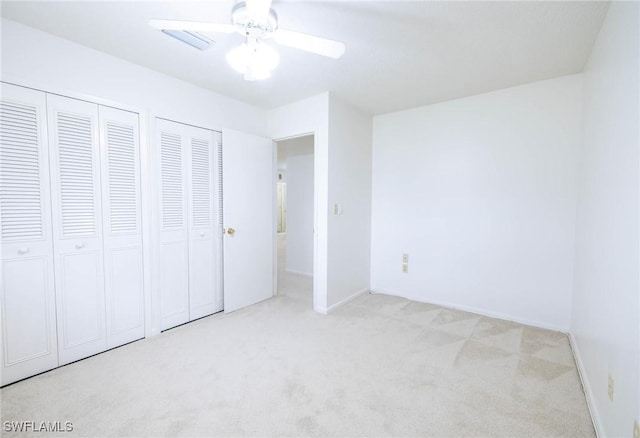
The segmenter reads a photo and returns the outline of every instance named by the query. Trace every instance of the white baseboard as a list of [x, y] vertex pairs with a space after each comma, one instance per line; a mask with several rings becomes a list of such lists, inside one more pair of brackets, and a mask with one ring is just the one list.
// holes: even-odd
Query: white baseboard
[[367, 293], [369, 293], [369, 288], [366, 288], [359, 291], [358, 291], [344, 299], [328, 307], [327, 312], [324, 314], [331, 312], [340, 307], [344, 305], [358, 297]]
[[597, 437], [605, 436], [601, 433], [604, 430], [602, 424], [596, 411], [594, 398], [592, 388], [587, 379], [587, 376], [583, 364], [582, 357], [577, 342], [572, 333], [568, 334], [570, 344], [579, 375], [580, 380], [582, 384], [589, 412]]
[[299, 275], [311, 278], [313, 277], [313, 274], [311, 273], [303, 272], [294, 270], [286, 269], [285, 268], [285, 272], [292, 274]]
[[377, 293], [396, 296], [414, 301], [437, 305], [443, 307], [474, 313], [493, 318], [516, 322], [522, 324], [545, 329], [562, 332], [563, 333], [568, 333], [568, 327], [563, 327], [532, 320], [516, 317], [510, 315], [469, 306], [435, 300], [427, 299], [420, 297], [397, 293], [397, 292], [377, 288], [370, 291], [373, 293]]

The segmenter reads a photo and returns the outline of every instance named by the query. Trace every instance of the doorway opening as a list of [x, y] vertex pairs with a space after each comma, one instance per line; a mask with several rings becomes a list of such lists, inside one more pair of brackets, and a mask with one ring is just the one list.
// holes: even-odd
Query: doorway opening
[[314, 135], [306, 135], [298, 137], [277, 141], [277, 236], [278, 293], [313, 305], [314, 236]]

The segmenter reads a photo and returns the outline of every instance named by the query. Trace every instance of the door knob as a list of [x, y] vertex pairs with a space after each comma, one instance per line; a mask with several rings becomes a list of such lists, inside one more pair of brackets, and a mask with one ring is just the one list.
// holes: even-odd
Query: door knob
[[205, 232], [200, 232], [200, 237], [204, 237], [205, 236]]
[[227, 234], [230, 234], [228, 235], [233, 236], [235, 233], [235, 229], [232, 228], [228, 228], [227, 230]]

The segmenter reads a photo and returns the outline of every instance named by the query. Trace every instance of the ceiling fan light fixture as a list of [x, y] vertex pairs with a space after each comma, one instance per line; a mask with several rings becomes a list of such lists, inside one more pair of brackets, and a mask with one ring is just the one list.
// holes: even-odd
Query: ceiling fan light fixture
[[278, 26], [278, 17], [274, 10], [270, 8], [270, 2], [263, 0], [249, 0], [236, 3], [232, 10], [232, 21], [238, 33], [250, 37], [265, 39], [271, 36]]
[[253, 81], [258, 80], [262, 80], [270, 77], [271, 73], [277, 66], [279, 62], [279, 56], [276, 50], [272, 48], [258, 39], [250, 39], [245, 43], [229, 51], [226, 56], [227, 61], [232, 68], [239, 73], [244, 75], [245, 80]]

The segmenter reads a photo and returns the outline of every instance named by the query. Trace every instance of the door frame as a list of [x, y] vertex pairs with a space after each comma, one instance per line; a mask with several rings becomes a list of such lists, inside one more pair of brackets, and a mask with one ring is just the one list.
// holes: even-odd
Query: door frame
[[326, 152], [322, 150], [320, 141], [321, 129], [315, 130], [273, 139], [275, 152], [274, 157], [273, 171], [274, 175], [273, 182], [274, 200], [274, 211], [276, 215], [276, 229], [274, 233], [274, 276], [275, 280], [274, 289], [277, 295], [277, 273], [278, 269], [277, 250], [277, 185], [278, 179], [277, 158], [277, 148], [275, 144], [282, 141], [309, 136], [314, 136], [314, 152], [313, 156], [314, 166], [314, 186], [313, 190], [314, 205], [313, 268], [313, 310], [319, 313], [327, 314], [327, 283], [326, 279], [327, 267], [326, 257], [322, 257], [322, 248], [325, 248], [324, 254], [326, 255], [327, 237], [321, 233], [322, 223], [321, 211], [324, 212], [322, 199], [327, 195], [327, 187], [322, 186], [327, 177], [323, 165]]

